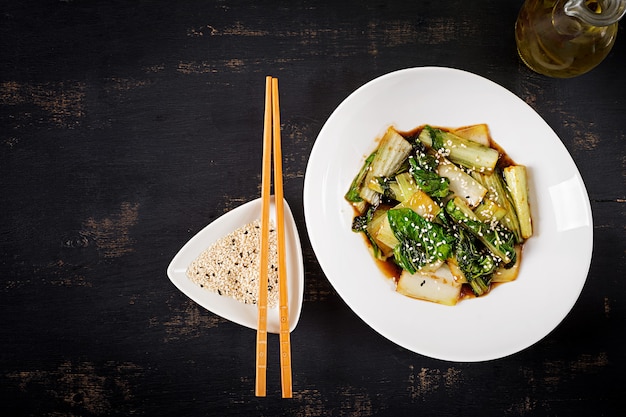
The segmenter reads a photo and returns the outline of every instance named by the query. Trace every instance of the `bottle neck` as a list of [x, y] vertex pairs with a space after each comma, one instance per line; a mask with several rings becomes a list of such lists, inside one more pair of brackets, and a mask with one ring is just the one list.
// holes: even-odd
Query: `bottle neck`
[[626, 13], [626, 0], [567, 0], [564, 6], [564, 11], [566, 15], [577, 18], [586, 23], [593, 26], [602, 27], [609, 26], [619, 21]]

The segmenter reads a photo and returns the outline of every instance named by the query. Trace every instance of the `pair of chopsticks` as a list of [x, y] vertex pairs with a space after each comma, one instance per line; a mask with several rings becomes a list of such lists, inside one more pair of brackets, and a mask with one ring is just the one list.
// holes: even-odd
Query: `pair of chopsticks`
[[274, 188], [276, 212], [279, 287], [280, 355], [282, 398], [292, 398], [292, 385], [291, 362], [288, 304], [286, 273], [284, 215], [282, 173], [282, 158], [280, 128], [280, 118], [278, 92], [278, 79], [267, 75], [266, 81], [263, 141], [262, 184], [261, 188], [262, 204], [261, 228], [262, 232], [261, 245], [260, 279], [258, 303], [258, 318], [256, 356], [256, 379], [255, 392], [256, 396], [266, 396], [267, 344], [267, 314], [269, 239], [269, 224], [272, 151], [274, 158]]

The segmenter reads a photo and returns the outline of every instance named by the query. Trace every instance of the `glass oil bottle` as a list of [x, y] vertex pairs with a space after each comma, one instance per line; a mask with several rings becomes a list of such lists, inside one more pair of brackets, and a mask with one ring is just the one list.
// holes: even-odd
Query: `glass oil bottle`
[[515, 33], [518, 52], [523, 62], [534, 71], [552, 77], [566, 78], [573, 77], [586, 73], [598, 65], [609, 53], [616, 39], [619, 19], [626, 13], [626, 0], [526, 0], [519, 13], [515, 28]]

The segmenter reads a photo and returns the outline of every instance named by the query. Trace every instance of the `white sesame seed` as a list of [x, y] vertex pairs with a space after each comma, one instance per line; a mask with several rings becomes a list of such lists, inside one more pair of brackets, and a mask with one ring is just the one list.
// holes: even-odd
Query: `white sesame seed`
[[[260, 245], [261, 230], [260, 221], [256, 220], [239, 228], [217, 241], [200, 254], [189, 266], [186, 275], [195, 283], [212, 292], [233, 298], [247, 304], [256, 304], [258, 299], [260, 254], [257, 249]], [[277, 268], [270, 267], [268, 273], [268, 307], [275, 307], [278, 303], [278, 275]], [[277, 241], [275, 228], [271, 225], [269, 244], [269, 265], [277, 265]]]

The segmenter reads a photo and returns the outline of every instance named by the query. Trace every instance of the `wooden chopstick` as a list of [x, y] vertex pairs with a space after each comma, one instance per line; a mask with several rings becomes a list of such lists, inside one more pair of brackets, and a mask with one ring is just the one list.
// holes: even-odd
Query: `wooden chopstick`
[[258, 304], [257, 340], [256, 349], [256, 375], [255, 396], [266, 396], [267, 346], [267, 302], [268, 280], [269, 236], [269, 220], [270, 198], [271, 174], [272, 132], [272, 86], [271, 77], [266, 77], [265, 102], [263, 141], [262, 180], [261, 192], [262, 204], [261, 226], [260, 273]]
[[280, 115], [278, 93], [278, 79], [268, 76], [266, 80], [263, 144], [262, 181], [261, 191], [262, 199], [260, 278], [258, 304], [258, 319], [256, 357], [256, 379], [255, 392], [256, 396], [266, 396], [267, 346], [267, 307], [269, 240], [269, 221], [272, 151], [274, 158], [274, 187], [276, 215], [279, 287], [279, 312], [280, 330], [279, 335], [280, 349], [281, 382], [282, 398], [292, 398], [292, 382], [288, 300], [285, 251], [284, 204], [282, 173], [282, 156], [280, 126]]
[[278, 79], [274, 78], [272, 80], [273, 139], [274, 163], [274, 192], [275, 196], [278, 248], [279, 300], [279, 309], [280, 331], [279, 335], [280, 349], [281, 382], [282, 394], [282, 398], [292, 398], [291, 352], [290, 343], [289, 317], [285, 251], [284, 209], [283, 188], [282, 159], [280, 123], [280, 117], [278, 87]]

